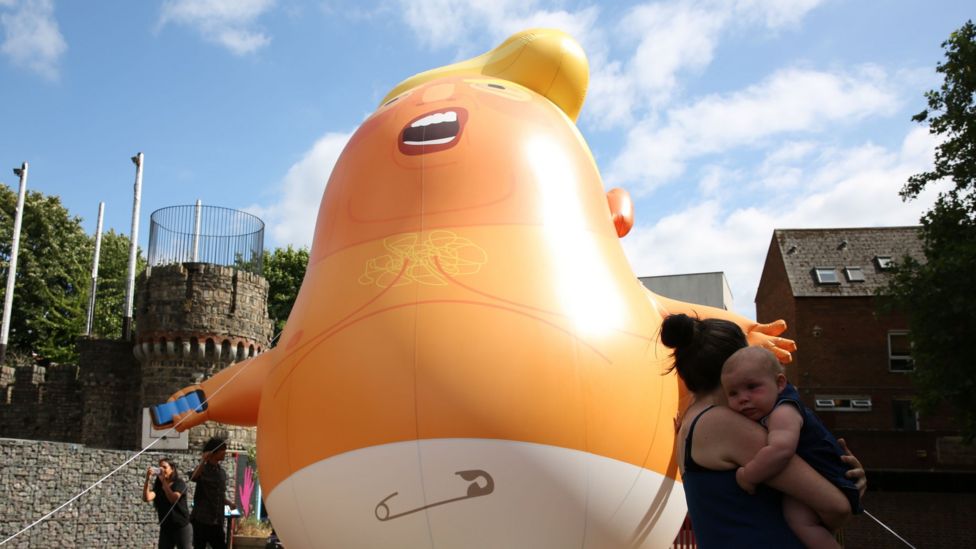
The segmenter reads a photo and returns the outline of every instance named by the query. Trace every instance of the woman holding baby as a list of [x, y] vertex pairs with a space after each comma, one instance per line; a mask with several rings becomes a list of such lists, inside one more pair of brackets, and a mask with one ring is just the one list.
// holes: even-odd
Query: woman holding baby
[[[737, 351], [748, 346], [746, 337], [739, 325], [720, 319], [701, 320], [681, 314], [667, 317], [662, 326], [661, 341], [673, 350], [674, 368], [694, 397], [684, 414], [679, 425], [677, 453], [692, 524], [699, 546], [705, 549], [712, 547], [805, 547], [784, 518], [783, 507], [784, 495], [808, 508], [829, 531], [837, 530], [851, 516], [851, 501], [837, 488], [796, 454], [785, 459], [781, 471], [767, 479], [750, 494], [736, 481], [737, 471], [751, 462], [768, 444], [768, 431], [759, 423], [729, 408], [726, 393], [722, 385], [722, 365]], [[846, 474], [862, 494], [866, 486], [865, 475], [859, 461], [844, 448], [845, 455], [837, 458], [850, 467]], [[781, 361], [790, 361], [789, 350], [796, 350], [790, 340], [762, 335], [769, 348], [778, 348]]]

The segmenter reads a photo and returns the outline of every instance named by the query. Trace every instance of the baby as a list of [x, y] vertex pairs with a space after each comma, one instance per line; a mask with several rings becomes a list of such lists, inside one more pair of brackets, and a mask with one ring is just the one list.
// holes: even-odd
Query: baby
[[[722, 383], [730, 408], [753, 420], [760, 422], [768, 431], [767, 445], [748, 463], [737, 470], [736, 479], [739, 485], [749, 493], [753, 493], [757, 485], [781, 472], [793, 455], [797, 454], [822, 475], [838, 487], [850, 499], [852, 512], [860, 513], [859, 494], [854, 484], [844, 476], [849, 468], [839, 459], [844, 453], [837, 440], [811, 411], [804, 406], [795, 387], [787, 382], [782, 367], [774, 355], [768, 351], [757, 347], [746, 347], [733, 354], [724, 364], [721, 376]], [[824, 548], [840, 547], [831, 532], [825, 528], [813, 510], [793, 498], [783, 497], [784, 516], [794, 532], [807, 547]]]

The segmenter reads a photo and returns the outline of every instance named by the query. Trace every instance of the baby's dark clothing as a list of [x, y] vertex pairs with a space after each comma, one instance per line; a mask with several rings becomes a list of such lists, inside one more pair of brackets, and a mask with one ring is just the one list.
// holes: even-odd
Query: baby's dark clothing
[[[850, 501], [852, 513], [858, 514], [862, 512], [859, 493], [854, 483], [845, 476], [849, 468], [839, 457], [845, 454], [837, 440], [810, 409], [804, 405], [796, 388], [792, 384], [788, 383], [779, 395], [774, 408], [782, 404], [792, 404], [801, 414], [803, 422], [796, 450], [796, 454], [841, 490]], [[766, 425], [769, 415], [760, 419], [761, 424]]]

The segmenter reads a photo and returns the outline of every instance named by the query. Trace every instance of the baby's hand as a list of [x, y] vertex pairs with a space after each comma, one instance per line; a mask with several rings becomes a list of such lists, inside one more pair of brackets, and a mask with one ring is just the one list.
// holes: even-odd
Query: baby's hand
[[739, 467], [736, 472], [736, 482], [743, 490], [752, 495], [754, 495], [756, 490], [756, 485], [751, 483], [746, 480], [743, 467]]

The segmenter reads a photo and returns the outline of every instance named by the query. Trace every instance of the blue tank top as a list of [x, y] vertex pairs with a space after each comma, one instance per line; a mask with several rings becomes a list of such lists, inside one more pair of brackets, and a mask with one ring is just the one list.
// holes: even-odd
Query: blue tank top
[[739, 487], [735, 479], [735, 469], [720, 471], [707, 469], [697, 464], [692, 457], [692, 444], [695, 427], [701, 416], [715, 406], [710, 406], [698, 414], [693, 420], [685, 441], [683, 482], [686, 500], [698, 547], [703, 549], [716, 548], [733, 548], [754, 549], [760, 547], [793, 548], [803, 548], [802, 544], [789, 528], [782, 514], [782, 498], [780, 493], [763, 485], [759, 486], [755, 495], [748, 494]]

